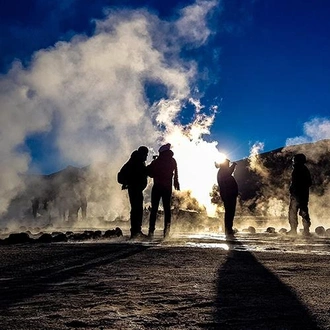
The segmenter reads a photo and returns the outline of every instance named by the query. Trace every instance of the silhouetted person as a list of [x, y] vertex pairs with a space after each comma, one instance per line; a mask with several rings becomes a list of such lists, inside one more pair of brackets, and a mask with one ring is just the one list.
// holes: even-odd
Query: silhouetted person
[[180, 190], [178, 175], [177, 162], [173, 157], [173, 153], [170, 149], [171, 145], [169, 143], [162, 146], [159, 150], [159, 156], [153, 160], [151, 164], [147, 166], [148, 175], [153, 179], [153, 185], [151, 195], [151, 210], [149, 222], [149, 230], [148, 237], [153, 238], [158, 209], [159, 208], [160, 198], [162, 201], [164, 212], [164, 238], [168, 237], [170, 232], [171, 218], [171, 199], [173, 182], [175, 190]]
[[234, 161], [230, 167], [229, 165], [231, 160], [227, 159], [223, 163], [219, 164], [215, 164], [219, 170], [217, 175], [217, 179], [221, 198], [224, 204], [225, 212], [224, 218], [225, 234], [228, 239], [234, 236], [233, 223], [234, 218], [235, 214], [238, 194], [238, 186], [236, 181], [234, 177], [233, 178], [233, 173], [237, 165]]
[[293, 158], [293, 169], [291, 177], [291, 182], [289, 190], [290, 192], [289, 219], [289, 223], [291, 228], [288, 234], [293, 235], [297, 234], [298, 221], [298, 217], [297, 212], [302, 218], [303, 228], [303, 235], [310, 235], [309, 228], [311, 224], [308, 208], [309, 194], [309, 189], [312, 184], [311, 176], [309, 171], [305, 164], [307, 160], [305, 154], [296, 154]]
[[129, 199], [131, 207], [130, 217], [131, 227], [131, 238], [143, 238], [147, 236], [142, 233], [143, 207], [143, 191], [147, 185], [147, 173], [145, 161], [146, 161], [148, 154], [148, 148], [144, 146], [140, 146], [139, 148], [132, 153], [130, 158], [126, 164], [122, 168], [120, 172], [122, 172], [125, 179], [125, 183], [123, 183], [123, 189], [128, 189]]

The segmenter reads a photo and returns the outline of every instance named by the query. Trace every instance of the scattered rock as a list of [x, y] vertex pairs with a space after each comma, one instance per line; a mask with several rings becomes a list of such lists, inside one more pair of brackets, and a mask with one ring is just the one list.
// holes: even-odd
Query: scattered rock
[[13, 233], [9, 235], [9, 237], [4, 240], [6, 244], [11, 244], [26, 243], [31, 241], [32, 240], [28, 234], [29, 233], [23, 232], [19, 233]]
[[122, 230], [118, 227], [116, 227], [116, 228], [112, 230], [108, 230], [104, 233], [103, 237], [105, 238], [118, 237], [123, 236]]
[[45, 233], [41, 235], [36, 241], [44, 243], [50, 243], [54, 240], [53, 239], [52, 235], [48, 233]]
[[252, 226], [247, 227], [249, 228], [245, 228], [241, 231], [246, 232], [251, 234], [255, 234], [256, 233], [256, 229]]
[[63, 233], [60, 233], [56, 235], [52, 238], [53, 243], [54, 242], [67, 242], [68, 240], [67, 236]]
[[249, 226], [247, 229], [249, 233], [254, 234], [256, 233], [256, 229], [252, 226]]
[[51, 233], [52, 236], [56, 236], [62, 234], [62, 232], [55, 231]]
[[92, 235], [93, 240], [94, 239], [98, 239], [102, 237], [102, 232], [99, 230], [95, 231], [94, 231]]
[[271, 234], [276, 233], [276, 231], [274, 227], [268, 227], [266, 230], [267, 233], [273, 233]]
[[34, 235], [29, 231], [18, 233], [11, 233], [8, 237], [4, 239], [0, 239], [0, 245], [11, 244], [23, 243], [34, 242], [40, 243], [63, 242], [67, 242], [68, 240], [79, 241], [96, 239], [105, 238], [113, 238], [123, 236], [122, 230], [118, 227], [114, 229], [106, 231], [102, 237], [102, 231], [98, 230], [94, 231], [85, 231], [82, 233], [76, 233], [69, 231], [65, 233], [61, 232], [57, 232], [47, 233], [40, 232]]
[[283, 228], [282, 227], [279, 231], [279, 233], [284, 234], [286, 234], [288, 232], [287, 229]]
[[91, 237], [88, 234], [84, 233], [72, 233], [74, 234], [69, 237], [71, 241], [72, 240], [79, 241], [86, 240], [87, 240]]
[[319, 236], [325, 236], [326, 234], [325, 228], [323, 226], [319, 226], [315, 228], [315, 233]]

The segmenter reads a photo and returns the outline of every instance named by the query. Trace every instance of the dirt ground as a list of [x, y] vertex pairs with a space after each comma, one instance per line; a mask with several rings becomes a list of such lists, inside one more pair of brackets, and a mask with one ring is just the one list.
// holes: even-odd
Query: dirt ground
[[105, 241], [82, 243], [18, 244], [0, 246], [0, 329], [44, 329], [233, 329], [330, 329], [330, 296], [329, 291], [330, 275], [329, 260], [330, 250], [329, 239], [293, 240], [284, 240], [271, 236], [237, 236], [237, 241], [227, 242], [224, 237], [207, 237], [187, 235], [164, 242], [157, 238], [152, 242], [130, 242], [127, 238]]

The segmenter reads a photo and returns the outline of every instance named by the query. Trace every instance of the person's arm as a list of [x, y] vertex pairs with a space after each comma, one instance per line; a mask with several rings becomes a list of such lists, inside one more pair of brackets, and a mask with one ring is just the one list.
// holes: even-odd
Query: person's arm
[[173, 157], [174, 169], [174, 187], [176, 190], [180, 190], [180, 186], [178, 178], [178, 170], [176, 161]]
[[229, 173], [231, 176], [234, 171], [237, 165], [236, 161], [235, 163], [234, 161], [231, 166], [229, 168]]
[[146, 172], [149, 177], [153, 178], [154, 176], [154, 159], [150, 164], [146, 166]]
[[306, 166], [307, 170], [307, 176], [306, 174], [307, 178], [307, 181], [308, 187], [311, 187], [313, 183], [312, 180], [310, 172], [308, 168]]

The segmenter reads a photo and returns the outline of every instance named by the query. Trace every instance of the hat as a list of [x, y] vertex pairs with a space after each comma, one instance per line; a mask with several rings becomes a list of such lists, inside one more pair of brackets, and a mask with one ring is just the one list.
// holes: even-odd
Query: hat
[[142, 154], [146, 154], [147, 155], [149, 150], [148, 149], [146, 146], [141, 146], [138, 148], [138, 152]]
[[166, 144], [160, 147], [158, 151], [159, 151], [159, 153], [169, 150], [170, 150], [171, 146], [171, 144], [169, 143]]
[[297, 154], [293, 157], [293, 161], [296, 163], [298, 163], [303, 164], [307, 162], [306, 156], [304, 154], [300, 153], [301, 154]]

